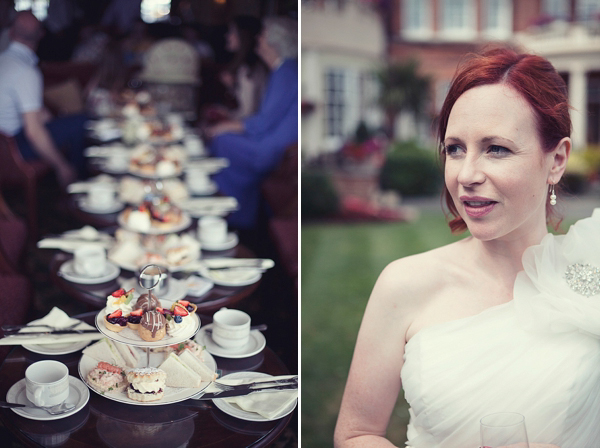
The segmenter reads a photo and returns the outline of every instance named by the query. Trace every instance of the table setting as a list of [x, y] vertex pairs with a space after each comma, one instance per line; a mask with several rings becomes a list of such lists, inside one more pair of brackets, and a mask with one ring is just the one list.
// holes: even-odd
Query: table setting
[[[298, 375], [290, 375], [265, 342], [256, 347], [256, 333], [264, 341], [265, 325], [252, 325], [251, 316], [241, 310], [223, 307], [211, 317], [197, 315], [197, 306], [186, 300], [166, 301], [160, 292], [160, 285], [166, 279], [160, 266], [148, 265], [136, 277], [143, 293], [121, 288], [107, 296], [103, 309], [71, 317], [55, 306], [45, 317], [20, 326], [4, 326], [0, 343], [17, 346], [0, 368], [4, 381], [0, 388], [0, 393], [5, 393], [5, 401], [0, 403], [0, 418], [9, 427], [19, 428], [21, 435], [28, 433], [28, 420], [50, 422], [72, 419], [82, 413], [74, 427], [67, 428], [57, 425], [56, 433], [44, 434], [44, 440], [77, 445], [81, 439], [91, 446], [97, 446], [93, 440], [99, 437], [105, 444], [109, 437], [101, 428], [114, 419], [122, 429], [122, 436], [129, 436], [133, 425], [149, 425], [146, 415], [155, 414], [151, 409], [165, 407], [165, 423], [176, 421], [178, 415], [185, 415], [180, 421], [188, 421], [185, 436], [189, 440], [206, 437], [207, 428], [215, 428], [212, 439], [229, 440], [233, 433], [244, 439], [272, 434], [273, 438], [282, 431], [297, 405], [298, 393]], [[247, 371], [242, 361], [260, 355], [260, 363]], [[113, 412], [114, 405], [132, 408], [128, 422], [123, 422], [123, 408]], [[241, 421], [241, 431], [233, 424], [222, 425], [221, 421], [228, 418]], [[156, 431], [165, 430], [163, 422], [157, 422]], [[29, 433], [27, 442], [40, 440]], [[202, 432], [194, 428], [201, 422]], [[222, 266], [218, 259], [214, 266]]]

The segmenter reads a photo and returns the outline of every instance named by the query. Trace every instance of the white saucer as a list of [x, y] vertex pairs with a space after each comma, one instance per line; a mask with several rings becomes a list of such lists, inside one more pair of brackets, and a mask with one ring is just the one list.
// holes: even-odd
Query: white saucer
[[[88, 401], [90, 396], [88, 387], [80, 380], [72, 376], [69, 376], [69, 396], [65, 402], [76, 405], [71, 411], [58, 415], [52, 415], [42, 409], [36, 408], [11, 408], [14, 412], [26, 418], [43, 421], [60, 419], [68, 417], [74, 414], [83, 408]], [[22, 404], [29, 406], [35, 406], [26, 398], [26, 380], [24, 378], [12, 386], [7, 393], [6, 397], [6, 401]]]
[[219, 251], [231, 249], [237, 245], [239, 241], [237, 234], [233, 232], [229, 232], [225, 241], [221, 242], [216, 242], [200, 241], [202, 250], [213, 251]]
[[81, 284], [100, 284], [117, 278], [120, 272], [120, 268], [111, 262], [107, 260], [105, 272], [101, 276], [95, 277], [85, 277], [78, 274], [74, 271], [73, 264], [73, 260], [68, 260], [60, 266], [58, 274], [70, 282]]
[[264, 336], [260, 331], [256, 330], [251, 331], [248, 343], [244, 346], [239, 348], [229, 349], [224, 348], [216, 344], [206, 330], [212, 328], [213, 324], [209, 324], [202, 327], [194, 339], [199, 345], [205, 346], [207, 351], [212, 354], [220, 357], [234, 359], [246, 358], [260, 353], [266, 347], [266, 340]]
[[125, 204], [119, 201], [115, 201], [111, 206], [102, 208], [95, 207], [88, 203], [88, 197], [83, 197], [79, 199], [78, 204], [80, 209], [88, 213], [97, 214], [103, 214], [114, 213], [123, 209]]
[[218, 187], [215, 182], [211, 181], [211, 182], [207, 184], [207, 185], [200, 188], [196, 188], [188, 184], [187, 183], [187, 187], [189, 191], [192, 195], [205, 196], [211, 195], [217, 192], [218, 191]]
[[[233, 404], [227, 402], [226, 399], [212, 399], [213, 402], [220, 410], [229, 415], [243, 420], [259, 422], [273, 421], [284, 417], [292, 412], [295, 408], [297, 404], [297, 399], [284, 408], [281, 412], [271, 419], [266, 418], [257, 413], [246, 411]], [[265, 378], [272, 377], [272, 375], [260, 372], [243, 371], [245, 372], [235, 372], [224, 376], [220, 379], [229, 378]]]
[[226, 270], [212, 270], [200, 268], [199, 273], [204, 277], [210, 280], [217, 285], [231, 287], [238, 287], [251, 285], [259, 281], [262, 276], [263, 271], [257, 268], [245, 267], [236, 267]]

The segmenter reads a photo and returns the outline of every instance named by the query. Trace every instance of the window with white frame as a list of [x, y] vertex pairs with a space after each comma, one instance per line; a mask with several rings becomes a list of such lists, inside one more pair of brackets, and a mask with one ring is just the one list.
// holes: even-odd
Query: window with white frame
[[569, 0], [542, 0], [542, 12], [547, 15], [557, 19], [567, 20], [569, 16]]
[[49, 0], [15, 0], [14, 5], [16, 11], [31, 10], [38, 20], [42, 21], [46, 19], [49, 2]]
[[512, 33], [513, 24], [512, 17], [512, 0], [482, 0], [481, 9], [481, 21], [482, 33], [485, 37], [495, 39], [508, 39]]
[[346, 111], [345, 93], [346, 81], [344, 69], [332, 68], [325, 71], [325, 80], [324, 84], [325, 90], [325, 124], [324, 128], [326, 137], [342, 137], [344, 134], [344, 115]]
[[600, 16], [600, 0], [579, 0], [576, 4], [576, 15], [577, 21], [585, 22], [596, 21]]
[[474, 11], [476, 10], [475, 5], [473, 0], [443, 0], [440, 2], [441, 12], [439, 21], [440, 35], [446, 39], [455, 40], [473, 39], [476, 35], [476, 27]]
[[404, 0], [402, 3], [401, 15], [402, 13], [402, 37], [409, 39], [430, 39], [433, 35], [431, 0]]

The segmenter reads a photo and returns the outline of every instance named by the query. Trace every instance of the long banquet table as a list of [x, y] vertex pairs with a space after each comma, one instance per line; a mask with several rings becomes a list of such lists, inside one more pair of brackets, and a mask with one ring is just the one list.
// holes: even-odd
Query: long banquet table
[[[221, 411], [210, 401], [188, 399], [182, 403], [157, 406], [138, 406], [115, 402], [90, 390], [90, 401], [78, 412], [65, 418], [49, 421], [31, 420], [20, 416], [9, 409], [0, 409], [0, 420], [16, 439], [27, 447], [58, 446], [67, 448], [95, 447], [131, 448], [140, 447], [209, 447], [213, 448], [248, 447], [267, 447], [280, 436], [297, 410], [278, 420], [263, 422], [247, 421], [235, 418]], [[43, 359], [55, 359], [66, 364], [72, 376], [79, 378], [78, 365], [82, 351], [66, 355], [56, 356], [42, 355], [30, 352], [17, 345], [0, 366], [0, 396], [5, 397], [11, 386], [23, 378], [27, 365]], [[267, 346], [261, 353], [242, 359], [227, 359], [215, 356], [217, 367], [224, 374], [241, 370], [262, 372], [277, 376], [291, 373], [273, 351]], [[76, 316], [92, 324], [96, 311]], [[206, 325], [211, 317], [201, 316], [202, 324]]]

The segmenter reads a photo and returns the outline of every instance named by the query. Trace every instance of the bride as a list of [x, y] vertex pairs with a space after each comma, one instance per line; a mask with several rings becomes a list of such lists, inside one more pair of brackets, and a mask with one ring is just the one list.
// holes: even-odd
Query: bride
[[479, 446], [479, 420], [487, 414], [508, 411], [524, 414], [531, 447], [583, 448], [600, 446], [600, 212], [574, 225], [565, 236], [555, 237], [547, 232], [547, 224], [556, 221], [553, 207], [571, 148], [569, 109], [564, 82], [547, 60], [500, 47], [469, 58], [458, 70], [441, 111], [438, 131], [445, 176], [445, 200], [451, 216], [450, 226], [453, 232], [470, 231], [470, 236], [447, 246], [391, 262], [382, 272], [373, 289], [361, 325], [335, 432], [336, 447], [393, 446], [384, 435], [401, 387], [410, 406], [407, 446], [414, 448], [475, 448]]

